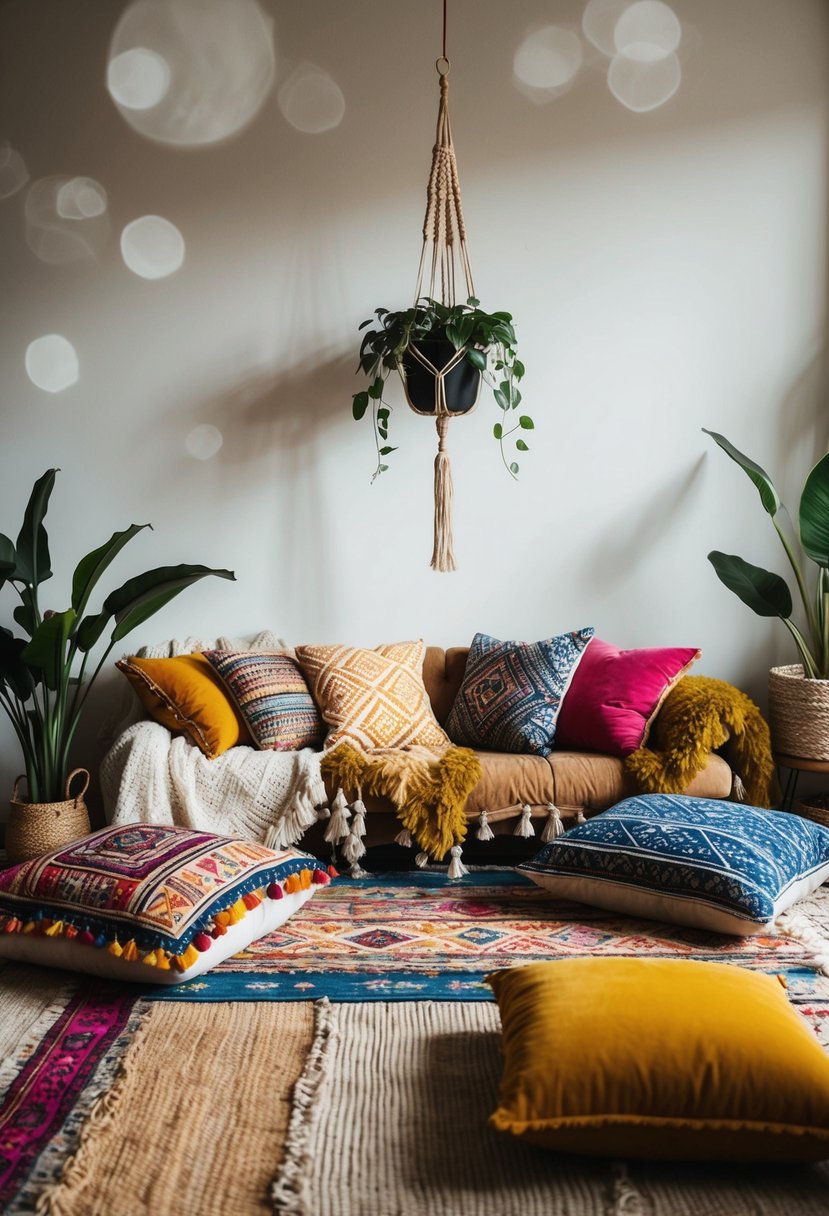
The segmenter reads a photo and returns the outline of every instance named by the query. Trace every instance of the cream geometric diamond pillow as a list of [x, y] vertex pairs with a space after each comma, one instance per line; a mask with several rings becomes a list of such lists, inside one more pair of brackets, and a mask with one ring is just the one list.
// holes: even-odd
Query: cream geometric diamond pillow
[[422, 679], [424, 641], [418, 640], [365, 649], [338, 645], [296, 646], [297, 658], [324, 720], [331, 728], [325, 744], [326, 749], [345, 740], [363, 751], [381, 748], [403, 748], [414, 745], [443, 749], [451, 742], [435, 718]]

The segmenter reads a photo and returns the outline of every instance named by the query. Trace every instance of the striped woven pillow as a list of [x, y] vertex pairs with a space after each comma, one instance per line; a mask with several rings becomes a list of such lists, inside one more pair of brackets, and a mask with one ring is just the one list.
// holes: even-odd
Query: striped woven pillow
[[297, 657], [325, 720], [331, 728], [325, 747], [347, 740], [361, 750], [383, 748], [403, 748], [414, 745], [442, 749], [449, 745], [449, 739], [435, 718], [422, 678], [424, 642], [419, 640], [364, 649], [337, 645], [303, 645], [296, 648]]
[[324, 734], [324, 726], [299, 665], [290, 655], [281, 652], [208, 650], [202, 653], [220, 677], [247, 724], [251, 734], [258, 747], [263, 750], [287, 751], [321, 747]]

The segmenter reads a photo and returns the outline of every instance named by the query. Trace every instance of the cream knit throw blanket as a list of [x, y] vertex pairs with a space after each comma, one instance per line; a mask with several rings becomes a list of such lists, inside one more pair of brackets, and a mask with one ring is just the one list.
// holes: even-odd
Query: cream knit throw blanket
[[[296, 843], [317, 817], [316, 806], [325, 802], [325, 792], [320, 772], [321, 753], [308, 749], [296, 752], [259, 751], [245, 746], [232, 748], [217, 759], [210, 760], [186, 738], [174, 736], [158, 724], [141, 717], [135, 696], [127, 687], [131, 702], [115, 739], [101, 765], [100, 778], [107, 820], [115, 825], [139, 821], [180, 826], [261, 841], [276, 848]], [[239, 639], [221, 638], [209, 641], [187, 638], [139, 650], [140, 657], [161, 658], [213, 648], [288, 650], [284, 642], [266, 631], [248, 642]]]

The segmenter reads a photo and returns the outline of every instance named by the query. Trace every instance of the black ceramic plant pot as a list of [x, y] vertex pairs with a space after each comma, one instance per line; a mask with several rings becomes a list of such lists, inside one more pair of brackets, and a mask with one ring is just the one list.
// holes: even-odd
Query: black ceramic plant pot
[[[407, 398], [412, 409], [419, 414], [433, 416], [438, 413], [439, 378], [408, 350], [403, 356], [404, 382]], [[452, 414], [465, 414], [472, 411], [477, 403], [481, 382], [481, 373], [463, 358], [442, 378], [448, 412]], [[439, 334], [433, 337], [420, 339], [412, 343], [434, 368], [440, 371], [456, 356], [456, 349], [449, 340]]]

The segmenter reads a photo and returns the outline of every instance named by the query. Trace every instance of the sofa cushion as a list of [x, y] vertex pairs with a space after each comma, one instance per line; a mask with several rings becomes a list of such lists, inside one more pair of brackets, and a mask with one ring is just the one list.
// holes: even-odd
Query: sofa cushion
[[323, 723], [304, 676], [295, 658], [283, 652], [253, 651], [223, 651], [213, 649], [204, 652], [204, 656], [222, 680], [230, 696], [245, 720], [255, 743], [260, 749], [286, 751], [321, 747], [324, 734]]
[[251, 738], [246, 723], [219, 677], [202, 653], [193, 653], [169, 658], [143, 658], [134, 656], [118, 661], [116, 666], [127, 678], [147, 713], [156, 721], [173, 733], [182, 733], [192, 740], [208, 758], [214, 759], [236, 744], [250, 744]]
[[534, 643], [501, 641], [482, 633], [476, 634], [471, 645], [462, 684], [446, 723], [447, 731], [453, 742], [464, 746], [508, 752], [548, 755], [552, 748], [560, 706], [572, 676], [593, 633], [592, 628], [588, 627]]
[[781, 912], [817, 888], [829, 875], [829, 829], [792, 814], [702, 798], [659, 794], [631, 797], [543, 847], [536, 857], [519, 867], [527, 876], [559, 898], [572, 899], [614, 911], [739, 935], [765, 932]]
[[650, 726], [667, 694], [700, 655], [700, 651], [690, 647], [658, 648], [623, 650], [598, 638], [593, 638], [575, 672], [562, 704], [556, 732], [556, 745], [564, 748], [583, 749], [614, 756], [624, 756], [636, 750], [646, 742]]
[[[486, 978], [496, 995], [501, 1017], [504, 1064], [499, 1106], [489, 1121], [495, 1128], [529, 1143], [561, 1152], [603, 1156], [702, 1160], [811, 1161], [829, 1157], [829, 1061], [809, 1026], [791, 1006], [777, 978], [730, 965], [701, 961], [622, 958], [579, 958], [533, 964], [495, 973]], [[703, 1199], [698, 1211], [710, 1210]]]
[[328, 883], [329, 875], [314, 858], [293, 848], [274, 850], [254, 842], [178, 827], [137, 823], [110, 827], [0, 873], [0, 957], [74, 969], [105, 977], [168, 985], [195, 977], [282, 924], [320, 886]]
[[423, 682], [424, 642], [420, 640], [379, 646], [371, 650], [339, 645], [303, 645], [296, 648], [297, 658], [325, 721], [330, 727], [326, 748], [346, 741], [363, 750], [417, 746], [441, 749], [449, 745], [450, 740], [435, 718]]

